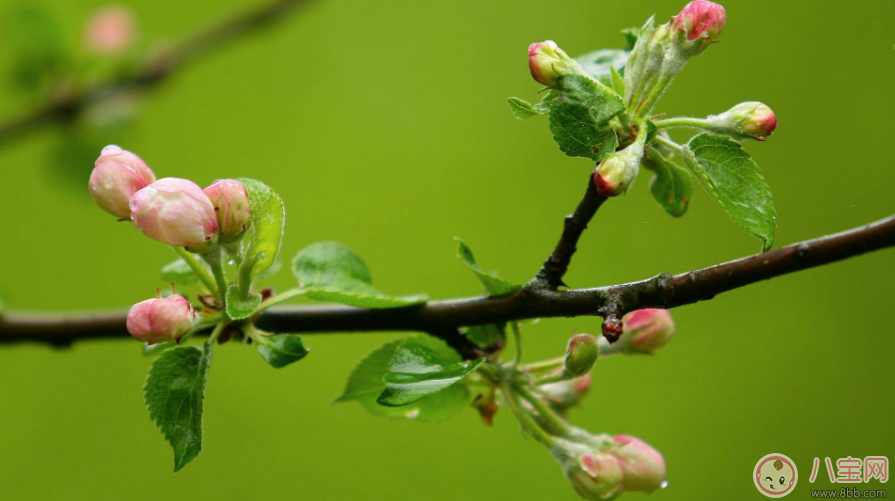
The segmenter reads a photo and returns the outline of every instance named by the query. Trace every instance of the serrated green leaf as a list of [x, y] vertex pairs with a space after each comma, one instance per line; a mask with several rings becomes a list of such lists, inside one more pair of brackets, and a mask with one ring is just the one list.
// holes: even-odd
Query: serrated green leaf
[[477, 264], [470, 248], [459, 238], [455, 236], [455, 239], [458, 243], [458, 252], [457, 256], [473, 271], [485, 288], [488, 294], [492, 296], [496, 296], [510, 293], [521, 288], [522, 286], [500, 278], [488, 273], [484, 272]]
[[256, 311], [261, 302], [261, 297], [258, 293], [249, 295], [247, 298], [243, 299], [240, 294], [238, 285], [230, 285], [226, 294], [226, 312], [228, 317], [233, 320], [241, 320], [249, 317]]
[[693, 180], [691, 174], [684, 168], [654, 149], [649, 148], [647, 158], [643, 158], [643, 165], [654, 172], [655, 176], [650, 185], [650, 191], [658, 203], [672, 216], [679, 217], [686, 213], [689, 202], [692, 198], [692, 188]]
[[611, 74], [611, 80], [613, 89], [618, 95], [623, 96], [625, 95], [625, 86], [623, 78], [619, 72], [613, 67], [610, 68]]
[[726, 137], [708, 133], [704, 133], [693, 137], [683, 149], [683, 155], [687, 164], [707, 191], [725, 210], [736, 223], [763, 242], [763, 250], [766, 251], [772, 247], [776, 225], [776, 214], [770, 190], [757, 165], [739, 143]]
[[487, 347], [503, 339], [505, 335], [505, 323], [500, 324], [491, 324], [472, 326], [466, 331], [466, 337], [472, 342], [478, 346], [483, 347]]
[[520, 98], [512, 97], [507, 99], [509, 105], [511, 110], [517, 119], [521, 120], [532, 116], [540, 114], [531, 103]]
[[483, 362], [484, 358], [473, 361], [449, 362], [427, 346], [410, 340], [401, 345], [394, 354], [388, 371], [383, 378], [387, 385], [377, 400], [380, 405], [398, 407], [419, 401], [437, 393], [453, 385], [471, 373]]
[[[377, 399], [387, 386], [383, 379], [388, 370], [395, 352], [406, 340], [398, 340], [387, 343], [373, 352], [358, 364], [350, 376], [344, 394], [333, 402], [358, 401], [370, 412], [376, 415], [395, 419], [400, 418], [424, 421], [435, 421], [449, 418], [465, 408], [471, 400], [471, 393], [465, 385], [455, 385], [420, 401], [401, 407], [389, 407], [378, 405]], [[419, 343], [442, 344], [437, 349], [448, 350], [448, 357], [451, 362], [459, 361], [460, 357], [443, 342], [434, 338], [421, 337], [415, 338]]]
[[175, 458], [174, 471], [179, 471], [202, 451], [202, 421], [205, 385], [211, 358], [211, 346], [207, 342], [202, 349], [195, 347], [177, 347], [164, 351], [152, 362], [144, 388], [144, 398], [152, 420], [160, 429], [174, 451]]
[[163, 281], [175, 283], [179, 285], [188, 285], [198, 283], [199, 279], [186, 262], [182, 259], [178, 258], [178, 259], [167, 264], [161, 269], [161, 277]]
[[612, 85], [612, 70], [619, 72], [623, 72], [629, 57], [629, 51], [618, 49], [601, 49], [579, 56], [575, 58], [584, 71], [606, 85]]
[[263, 334], [257, 337], [256, 349], [262, 357], [268, 364], [277, 369], [282, 368], [304, 358], [310, 351], [304, 346], [302, 338], [297, 335], [286, 334], [270, 335]]
[[280, 248], [285, 222], [285, 209], [282, 199], [268, 186], [260, 181], [241, 177], [239, 181], [244, 185], [250, 202], [251, 212], [251, 242], [244, 258], [254, 262], [251, 274], [258, 276], [272, 266], [276, 259]]
[[622, 99], [611, 89], [589, 78], [578, 75], [560, 76], [559, 84], [563, 94], [550, 103], [550, 128], [556, 142], [562, 151], [569, 156], [588, 158], [597, 161], [601, 161], [615, 151], [618, 145], [618, 140], [614, 131], [606, 126], [609, 121], [625, 109]]
[[305, 296], [311, 300], [334, 302], [362, 308], [399, 308], [425, 303], [427, 296], [423, 295], [405, 296], [389, 296], [381, 292], [372, 285], [370, 273], [362, 259], [345, 245], [335, 242], [324, 242], [310, 245], [299, 253], [293, 261], [293, 272], [298, 280], [300, 287], [305, 290]]

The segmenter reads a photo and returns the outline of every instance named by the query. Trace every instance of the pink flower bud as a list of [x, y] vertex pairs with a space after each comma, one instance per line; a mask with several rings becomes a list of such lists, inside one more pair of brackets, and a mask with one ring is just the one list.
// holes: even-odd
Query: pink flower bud
[[611, 155], [600, 163], [594, 171], [593, 179], [599, 194], [603, 196], [610, 197], [621, 195], [628, 191], [639, 173], [640, 162], [643, 156], [644, 150], [643, 143], [635, 142], [624, 149]]
[[250, 205], [247, 193], [242, 183], [233, 179], [227, 179], [216, 181], [203, 191], [209, 198], [216, 212], [218, 222], [222, 236], [225, 241], [231, 241], [239, 237], [250, 224]]
[[181, 246], [193, 252], [201, 252], [214, 243], [218, 232], [218, 223], [214, 208], [207, 195], [194, 182], [177, 178], [165, 178], [151, 184], [134, 194], [130, 201], [131, 217], [134, 225], [151, 238], [170, 245]]
[[115, 145], [109, 145], [104, 148], [95, 163], [95, 167], [89, 179], [89, 191], [92, 197], [99, 207], [122, 220], [130, 217], [129, 200], [134, 194], [156, 180], [154, 173], [138, 156]]
[[592, 383], [591, 373], [589, 372], [580, 378], [562, 381], [541, 385], [539, 389], [546, 399], [551, 408], [561, 413], [565, 412], [579, 403], [582, 398], [588, 391]]
[[549, 87], [557, 87], [559, 76], [578, 72], [578, 64], [571, 58], [551, 40], [548, 40], [543, 42], [531, 44], [529, 48], [529, 64], [532, 77], [538, 82]]
[[193, 329], [195, 317], [195, 312], [189, 302], [181, 295], [175, 294], [166, 298], [154, 298], [135, 304], [129, 311], [127, 318], [126, 325], [128, 332], [138, 340], [151, 344], [178, 340]]
[[87, 21], [84, 42], [88, 50], [95, 53], [104, 55], [117, 54], [123, 52], [130, 47], [135, 37], [135, 22], [134, 17], [130, 10], [117, 6], [109, 6], [98, 11]]
[[668, 343], [674, 334], [675, 326], [671, 315], [666, 309], [638, 309], [623, 316], [623, 327], [624, 333], [617, 343], [627, 344], [632, 351], [644, 353], [650, 353]]
[[[564, 473], [578, 494], [585, 499], [589, 500], [602, 501], [614, 499], [623, 492], [623, 472], [618, 461], [614, 456], [597, 452], [579, 444], [575, 444], [574, 450], [583, 449], [584, 451], [569, 456], [563, 461]], [[573, 447], [566, 447], [568, 451]], [[557, 443], [561, 444], [565, 441]]]
[[686, 5], [674, 20], [674, 24], [677, 29], [685, 32], [687, 40], [692, 41], [697, 39], [712, 40], [716, 39], [723, 29], [726, 21], [726, 12], [722, 6], [713, 2], [702, 0], [696, 0]]
[[628, 491], [636, 491], [651, 492], [663, 486], [666, 476], [666, 468], [663, 456], [655, 449], [638, 438], [624, 435], [619, 435], [612, 438], [620, 446], [611, 453], [616, 458], [623, 472], [623, 479], [624, 489]]
[[719, 132], [726, 133], [737, 138], [750, 138], [763, 141], [774, 132], [777, 126], [777, 119], [773, 111], [766, 105], [760, 102], [745, 102], [737, 105], [721, 115], [710, 116], [707, 120], [711, 128]]
[[573, 378], [581, 377], [589, 373], [593, 368], [597, 360], [599, 352], [596, 338], [589, 334], [580, 333], [573, 336], [570, 340], [568, 344], [566, 356], [564, 363], [564, 373]]

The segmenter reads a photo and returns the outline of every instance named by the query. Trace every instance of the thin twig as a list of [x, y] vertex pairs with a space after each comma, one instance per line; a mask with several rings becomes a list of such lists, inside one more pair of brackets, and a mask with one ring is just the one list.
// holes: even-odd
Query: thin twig
[[33, 131], [43, 124], [72, 119], [89, 106], [129, 90], [152, 88], [169, 75], [186, 64], [223, 47], [234, 41], [265, 27], [280, 19], [309, 0], [274, 0], [242, 12], [200, 31], [171, 48], [160, 52], [149, 58], [129, 72], [113, 78], [51, 99], [42, 105], [16, 118], [0, 123], [0, 146]]
[[[419, 306], [397, 309], [364, 309], [345, 306], [300, 306], [274, 307], [260, 314], [255, 322], [259, 329], [277, 332], [306, 333], [416, 331], [434, 334], [458, 346], [465, 342], [457, 327], [548, 317], [600, 316], [609, 301], [617, 306], [619, 314], [646, 307], [672, 308], [710, 299], [718, 294], [757, 282], [797, 271], [827, 264], [876, 250], [895, 246], [895, 215], [885, 219], [857, 228], [706, 268], [676, 275], [664, 274], [642, 281], [595, 288], [558, 291], [530, 285], [510, 294], [497, 297], [476, 297], [430, 302]], [[100, 313], [35, 313], [9, 312], [0, 319], [0, 344], [19, 342], [41, 342], [64, 347], [77, 340], [125, 337], [126, 310]]]
[[573, 255], [577, 249], [577, 243], [589, 223], [599, 208], [608, 198], [598, 194], [597, 189], [590, 173], [587, 180], [587, 188], [585, 194], [573, 214], [565, 217], [563, 232], [556, 246], [533, 281], [532, 286], [545, 284], [553, 290], [566, 285], [562, 279], [568, 268]]

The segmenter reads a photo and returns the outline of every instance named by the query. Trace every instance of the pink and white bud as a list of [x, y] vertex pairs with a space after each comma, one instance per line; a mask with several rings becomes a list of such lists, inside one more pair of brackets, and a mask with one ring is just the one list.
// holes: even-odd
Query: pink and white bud
[[618, 342], [625, 344], [633, 351], [644, 353], [651, 353], [669, 342], [675, 331], [675, 325], [670, 313], [666, 310], [649, 308], [636, 310], [625, 315], [622, 320], [624, 333]]
[[89, 178], [89, 192], [98, 206], [107, 212], [121, 219], [126, 219], [130, 218], [129, 200], [137, 192], [156, 180], [154, 173], [138, 156], [115, 145], [107, 145], [102, 151]]
[[719, 115], [712, 115], [705, 120], [712, 131], [726, 134], [738, 139], [754, 139], [763, 141], [775, 131], [778, 123], [775, 113], [768, 106], [760, 102], [744, 102]]
[[620, 495], [624, 489], [623, 482], [623, 471], [619, 462], [613, 455], [600, 452], [586, 445], [561, 439], [557, 439], [555, 444], [551, 448], [551, 452], [560, 463], [567, 478], [580, 496], [588, 500], [602, 501], [614, 499]]
[[216, 180], [212, 185], [203, 190], [210, 200], [216, 212], [218, 223], [223, 240], [229, 242], [241, 236], [250, 223], [251, 213], [250, 204], [246, 190], [242, 183], [234, 179]]
[[600, 195], [607, 197], [612, 197], [624, 194], [630, 189], [639, 172], [640, 163], [644, 153], [644, 147], [642, 142], [635, 142], [619, 152], [614, 153], [597, 165], [593, 175], [593, 180]]
[[592, 377], [590, 371], [580, 378], [550, 383], [539, 386], [539, 390], [544, 396], [549, 406], [558, 412], [564, 413], [569, 409], [577, 405], [590, 389], [592, 382]]
[[674, 25], [679, 30], [684, 31], [688, 41], [693, 41], [698, 39], [713, 40], [717, 38], [723, 30], [726, 20], [726, 12], [722, 5], [709, 1], [698, 0], [688, 3], [674, 19]]
[[131, 307], [127, 317], [126, 326], [129, 333], [138, 340], [148, 343], [149, 345], [171, 341], [176, 341], [193, 330], [195, 318], [195, 311], [188, 301], [181, 295], [175, 294], [165, 298], [155, 298], [140, 302]]
[[188, 180], [176, 178], [165, 178], [151, 184], [134, 194], [130, 201], [131, 218], [134, 225], [150, 238], [171, 245], [183, 247], [192, 252], [203, 252], [211, 245], [215, 245], [219, 227], [214, 207], [208, 197], [199, 186]]
[[619, 435], [612, 438], [620, 446], [610, 453], [616, 458], [623, 472], [623, 479], [624, 489], [628, 491], [640, 491], [649, 493], [664, 486], [666, 476], [666, 467], [663, 456], [655, 449], [638, 438], [625, 435]]
[[97, 54], [104, 55], [120, 54], [128, 49], [132, 44], [135, 38], [136, 24], [134, 17], [131, 11], [123, 7], [117, 6], [108, 6], [98, 11], [90, 17], [86, 25], [84, 43], [88, 50]]
[[531, 44], [529, 48], [529, 64], [532, 77], [538, 82], [549, 87], [556, 87], [560, 76], [568, 74], [580, 73], [580, 68], [573, 58], [569, 57], [553, 40], [548, 40], [543, 42]]

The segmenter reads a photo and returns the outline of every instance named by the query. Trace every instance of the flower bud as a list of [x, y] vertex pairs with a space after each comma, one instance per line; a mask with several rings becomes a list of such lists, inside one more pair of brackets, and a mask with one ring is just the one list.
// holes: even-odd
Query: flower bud
[[89, 181], [89, 192], [98, 206], [107, 212], [121, 219], [126, 219], [130, 218], [129, 200], [135, 193], [156, 180], [153, 172], [138, 156], [115, 145], [109, 145], [104, 148], [95, 163], [95, 167], [91, 174]]
[[134, 225], [151, 238], [170, 245], [181, 246], [193, 252], [202, 252], [215, 243], [218, 231], [218, 223], [214, 208], [207, 195], [194, 183], [185, 179], [165, 178], [151, 184], [134, 194], [130, 201], [131, 217]]
[[131, 307], [128, 314], [126, 324], [128, 332], [138, 340], [145, 342], [150, 345], [170, 341], [176, 341], [193, 330], [195, 316], [195, 312], [189, 302], [181, 295], [175, 294], [165, 298], [155, 298], [140, 302]]
[[744, 102], [719, 115], [710, 116], [707, 120], [709, 128], [716, 132], [727, 134], [735, 138], [742, 139], [750, 138], [763, 141], [774, 132], [777, 126], [777, 119], [773, 111], [765, 104], [758, 102]]
[[628, 491], [641, 491], [649, 493], [664, 486], [666, 476], [666, 467], [662, 455], [655, 449], [638, 438], [624, 435], [619, 435], [612, 438], [620, 446], [610, 453], [616, 458], [623, 472], [623, 481], [624, 489]]
[[529, 48], [529, 62], [531, 75], [538, 82], [549, 87], [556, 87], [560, 76], [568, 74], [576, 74], [581, 72], [580, 68], [577, 62], [566, 54], [553, 40], [548, 40], [543, 42], [531, 44]]
[[675, 325], [670, 313], [665, 309], [638, 309], [623, 316], [623, 325], [624, 333], [617, 343], [623, 343], [632, 351], [644, 353], [651, 353], [669, 342], [675, 332]]
[[556, 444], [552, 447], [551, 452], [560, 463], [566, 476], [578, 494], [588, 500], [611, 500], [619, 496], [623, 490], [623, 471], [617, 459], [610, 454], [602, 453], [584, 445], [557, 438]]
[[723, 30], [726, 20], [726, 12], [722, 5], [709, 1], [698, 0], [688, 3], [674, 19], [674, 24], [677, 29], [683, 31], [688, 41], [701, 40], [712, 41], [717, 38]]
[[588, 391], [592, 383], [591, 373], [589, 372], [580, 378], [562, 381], [541, 385], [539, 389], [546, 399], [549, 406], [556, 411], [560, 413], [564, 413], [569, 409], [578, 404], [583, 397]]
[[203, 191], [209, 198], [216, 212], [218, 222], [223, 240], [229, 242], [241, 236], [250, 223], [250, 205], [247, 193], [242, 183], [233, 179], [226, 179], [216, 181]]
[[595, 170], [593, 178], [599, 194], [603, 196], [610, 197], [621, 195], [628, 192], [639, 172], [640, 162], [643, 156], [644, 150], [643, 143], [635, 142], [621, 151], [614, 153], [600, 163]]
[[596, 338], [589, 334], [575, 334], [569, 341], [566, 355], [564, 363], [564, 374], [572, 378], [578, 378], [590, 373], [594, 366], [597, 360], [599, 352]]
[[130, 10], [116, 6], [110, 6], [100, 10], [91, 16], [86, 25], [84, 42], [87, 49], [92, 52], [103, 55], [120, 54], [130, 47], [135, 37], [135, 24], [134, 17]]

